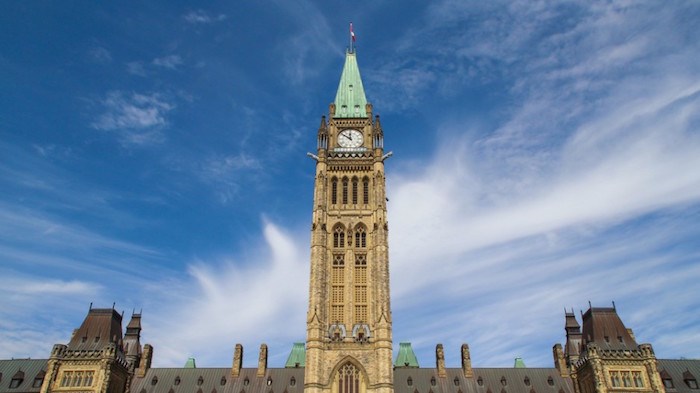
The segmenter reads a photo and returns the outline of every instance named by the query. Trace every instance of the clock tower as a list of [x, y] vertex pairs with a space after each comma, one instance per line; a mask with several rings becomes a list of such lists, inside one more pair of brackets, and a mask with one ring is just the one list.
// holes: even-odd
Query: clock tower
[[383, 133], [378, 116], [373, 117], [372, 106], [366, 99], [354, 50], [346, 52], [344, 67], [334, 102], [330, 104], [328, 120], [323, 116], [318, 132], [317, 154], [308, 153], [316, 162], [312, 223], [309, 306], [307, 317], [307, 327], [305, 379], [305, 393], [393, 393], [392, 342], [392, 325], [389, 288], [389, 271], [384, 160], [392, 154], [383, 152]]

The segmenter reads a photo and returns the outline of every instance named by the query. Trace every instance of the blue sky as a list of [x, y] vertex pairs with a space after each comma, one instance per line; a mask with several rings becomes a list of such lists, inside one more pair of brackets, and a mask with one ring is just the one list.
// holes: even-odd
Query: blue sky
[[47, 357], [53, 343], [66, 343], [91, 304], [130, 312], [143, 309], [143, 341], [155, 345], [154, 366], [181, 366], [190, 355], [202, 366], [229, 367], [235, 342], [245, 346], [244, 366], [255, 366], [259, 344], [269, 344], [271, 366], [282, 366], [293, 342], [305, 340], [309, 231], [314, 167], [304, 153], [314, 150], [317, 127], [335, 94], [348, 41], [348, 22], [354, 22], [359, 63], [368, 99], [382, 118], [386, 147], [395, 154], [387, 163], [394, 342], [411, 341], [422, 366], [433, 366], [435, 344], [444, 343], [448, 366], [458, 367], [460, 343], [470, 343], [474, 366], [511, 366], [514, 357], [522, 356], [528, 366], [552, 367], [551, 346], [564, 340], [563, 309], [615, 305], [640, 342], [651, 342], [659, 358], [700, 357], [700, 77], [700, 44], [697, 39], [698, 2], [487, 1], [404, 2], [279, 1], [222, 3], [142, 2], [99, 4], [88, 2], [14, 2], [5, 4], [0, 21], [0, 272], [0, 357]]

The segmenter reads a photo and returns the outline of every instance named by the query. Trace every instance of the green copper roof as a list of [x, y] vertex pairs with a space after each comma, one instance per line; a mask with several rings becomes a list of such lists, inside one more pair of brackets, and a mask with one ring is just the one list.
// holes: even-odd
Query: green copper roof
[[189, 357], [184, 366], [184, 368], [196, 368], [195, 359], [196, 358]]
[[294, 343], [290, 354], [285, 365], [285, 368], [305, 367], [305, 343]]
[[418, 368], [419, 366], [416, 356], [412, 348], [411, 343], [407, 342], [403, 342], [399, 344], [399, 350], [394, 366], [397, 367], [409, 367]]
[[336, 107], [334, 117], [339, 118], [346, 118], [367, 117], [366, 106], [367, 102], [360, 75], [355, 52], [346, 52], [346, 58], [343, 70], [334, 103]]
[[522, 358], [518, 357], [516, 357], [514, 363], [514, 368], [526, 368], [526, 366]]

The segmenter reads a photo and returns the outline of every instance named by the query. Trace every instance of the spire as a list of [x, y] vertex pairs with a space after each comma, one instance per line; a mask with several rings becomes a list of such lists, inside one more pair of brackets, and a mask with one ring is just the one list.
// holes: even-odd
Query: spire
[[303, 343], [294, 343], [284, 368], [292, 368], [305, 367], [305, 357], [306, 359], [305, 344]]
[[358, 118], [367, 116], [366, 107], [367, 102], [356, 58], [356, 52], [347, 51], [344, 66], [337, 92], [334, 103], [335, 105], [335, 118]]
[[399, 350], [394, 366], [397, 368], [418, 368], [419, 366], [416, 356], [413, 350], [410, 342], [401, 342], [399, 345]]

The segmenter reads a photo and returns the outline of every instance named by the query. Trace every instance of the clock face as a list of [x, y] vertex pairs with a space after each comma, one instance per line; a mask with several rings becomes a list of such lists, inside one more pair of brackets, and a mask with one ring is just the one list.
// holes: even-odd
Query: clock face
[[342, 147], [349, 148], [353, 148], [360, 147], [363, 143], [363, 136], [361, 132], [357, 130], [353, 129], [348, 129], [341, 131], [338, 135], [338, 145]]

